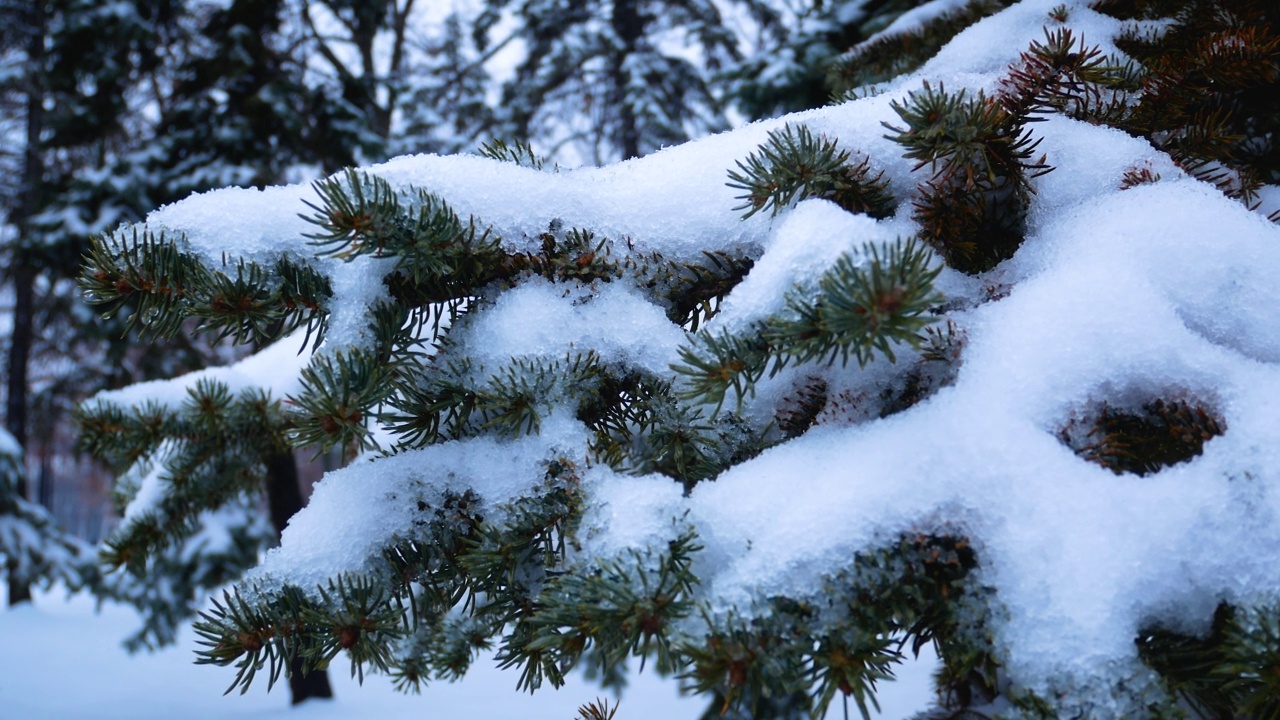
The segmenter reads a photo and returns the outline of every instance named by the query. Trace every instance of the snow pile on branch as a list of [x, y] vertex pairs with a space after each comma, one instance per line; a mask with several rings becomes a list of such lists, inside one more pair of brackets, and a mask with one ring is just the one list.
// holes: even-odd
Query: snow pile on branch
[[[450, 493], [475, 492], [487, 521], [508, 514], [542, 480], [546, 459], [561, 456], [580, 465], [586, 505], [572, 561], [590, 564], [645, 547], [659, 551], [691, 528], [697, 533], [694, 598], [713, 617], [755, 617], [774, 596], [813, 600], [850, 558], [910, 533], [963, 534], [977, 551], [977, 578], [995, 597], [986, 623], [1008, 678], [1041, 697], [1074, 697], [1092, 718], [1123, 715], [1133, 700], [1106, 700], [1117, 684], [1158, 695], [1158, 677], [1141, 662], [1134, 640], [1143, 628], [1157, 626], [1202, 635], [1219, 605], [1273, 606], [1280, 602], [1280, 427], [1273, 402], [1280, 394], [1280, 283], [1280, 227], [1181, 169], [1153, 145], [1111, 128], [1052, 114], [1027, 128], [1052, 171], [1031, 179], [1025, 238], [1015, 255], [983, 273], [965, 274], [930, 260], [950, 323], [964, 336], [961, 362], [937, 391], [894, 415], [876, 404], [902, 368], [923, 358], [922, 351], [902, 345], [896, 364], [879, 355], [866, 364], [788, 365], [758, 380], [736, 408], [746, 427], [761, 430], [804, 383], [823, 382], [828, 402], [808, 430], [683, 491], [664, 474], [633, 475], [590, 460], [589, 437], [572, 415], [572, 387], [548, 390], [554, 407], [526, 437], [460, 439], [365, 460], [328, 476], [252, 578], [262, 587], [316, 587], [324, 578], [364, 572], [391, 537], [415, 537], [413, 509]], [[883, 220], [846, 213], [828, 200], [810, 199], [742, 220], [738, 191], [726, 185], [727, 174], [784, 126], [803, 125], [867, 159], [897, 198], [912, 198], [922, 175], [884, 128], [902, 122], [894, 109], [931, 87], [994, 94], [1023, 49], [1042, 39], [1057, 0], [1028, 0], [970, 27], [924, 67], [860, 100], [760, 123], [610, 167], [549, 173], [477, 157], [406, 156], [366, 170], [398, 189], [431, 192], [499, 239], [505, 252], [535, 254], [558, 228], [574, 228], [607, 239], [615, 260], [637, 262], [651, 254], [690, 262], [712, 252], [750, 255], [755, 263], [700, 331], [742, 333], [784, 310], [789, 291], [811, 292], [841, 258], [869, 268], [874, 248], [919, 232], [911, 201]], [[441, 353], [497, 366], [510, 357], [550, 363], [588, 351], [607, 365], [669, 376], [691, 336], [643, 286], [623, 283], [559, 284], [535, 278], [461, 314]], [[205, 259], [311, 257], [314, 227], [297, 216], [321, 201], [313, 188], [213, 191], [158, 210], [146, 227], [180, 235]], [[1114, 472], [1089, 458], [1103, 451], [1088, 427], [1151, 409], [1207, 426], [1202, 454], [1152, 472]], [[333, 284], [332, 313], [363, 318], [381, 292], [387, 259], [366, 256], [317, 264]], [[1124, 23], [1068, 2], [1071, 30], [1110, 54]], [[317, 357], [366, 344], [357, 322], [335, 323]], [[272, 365], [261, 365], [257, 382], [289, 386]], [[1141, 168], [1158, 181], [1130, 185], [1125, 175]]]

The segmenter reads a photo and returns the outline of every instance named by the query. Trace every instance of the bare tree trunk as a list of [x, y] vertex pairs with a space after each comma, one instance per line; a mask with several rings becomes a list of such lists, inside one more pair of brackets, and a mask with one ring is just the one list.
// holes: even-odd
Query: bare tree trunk
[[[289, 520], [303, 505], [296, 460], [290, 451], [269, 458], [267, 464], [267, 492], [271, 521], [279, 536]], [[306, 671], [299, 657], [291, 662], [288, 672], [288, 679], [291, 696], [291, 703], [295, 705], [311, 698], [330, 698], [334, 695], [325, 669]]]
[[[21, 198], [10, 216], [19, 233], [18, 244], [11, 254], [10, 279], [13, 284], [15, 298], [11, 344], [7, 365], [8, 379], [5, 425], [7, 430], [22, 447], [27, 447], [28, 368], [33, 337], [35, 272], [29, 252], [24, 249], [33, 245], [28, 220], [39, 209], [43, 179], [42, 137], [44, 128], [44, 94], [40, 69], [44, 59], [45, 13], [43, 0], [32, 0], [27, 9], [27, 78], [26, 141]], [[7, 569], [8, 605], [31, 601], [30, 584], [14, 575], [15, 565], [11, 560]], [[22, 498], [28, 494], [24, 475], [20, 475], [17, 492]]]

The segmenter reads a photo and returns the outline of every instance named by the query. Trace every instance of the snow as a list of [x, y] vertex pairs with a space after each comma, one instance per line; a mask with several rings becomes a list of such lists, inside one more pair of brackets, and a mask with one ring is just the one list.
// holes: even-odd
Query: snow
[[[415, 720], [424, 717], [526, 718], [530, 720], [567, 720], [577, 716], [577, 707], [601, 697], [619, 705], [618, 719], [668, 718], [675, 720], [698, 718], [709, 701], [679, 695], [674, 681], [648, 671], [634, 674], [620, 697], [575, 674], [561, 690], [543, 689], [532, 695], [517, 691], [512, 673], [499, 670], [490, 656], [477, 660], [463, 682], [438, 682], [425, 687], [420, 695], [399, 694], [385, 676], [367, 676], [362, 687], [345, 672], [345, 663], [338, 662], [330, 676], [335, 698], [290, 708], [287, 688], [280, 686], [268, 693], [263, 682], [244, 694], [222, 695], [229, 678], [209, 668], [193, 664], [197, 638], [189, 629], [182, 632], [175, 647], [156, 653], [126, 654], [119, 641], [140, 622], [130, 609], [108, 603], [96, 614], [90, 597], [37, 592], [35, 604], [0, 611], [0, 634], [6, 638], [6, 647], [27, 649], [0, 656], [0, 707], [6, 720], [172, 720], [334, 720], [371, 716], [384, 720]], [[897, 681], [882, 684], [880, 720], [904, 720], [925, 706], [934, 659], [922, 656], [921, 661], [905, 666]], [[833, 720], [842, 716], [837, 708], [828, 715]]]
[[[981, 285], [946, 269], [938, 281], [963, 308], [951, 317], [969, 337], [956, 383], [909, 410], [884, 420], [827, 424], [733, 468], [682, 498], [671, 481], [593, 470], [586, 552], [602, 557], [669, 539], [689, 525], [699, 532], [700, 601], [749, 613], [755, 597], [808, 595], [856, 552], [904, 532], [959, 525], [972, 537], [980, 559], [979, 580], [994, 588], [1002, 608], [997, 647], [1018, 681], [1041, 692], [1076, 686], [1100, 696], [1116, 677], [1138, 688], [1153, 677], [1138, 662], [1133, 636], [1146, 622], [1202, 629], [1218, 601], [1280, 603], [1280, 432], [1271, 403], [1280, 393], [1279, 288], [1272, 277], [1280, 262], [1280, 226], [1183, 174], [1149, 144], [1107, 129], [1057, 117], [1030, 127], [1055, 171], [1035, 181], [1028, 238], [1016, 256], [981, 279], [1009, 291], [984, 297]], [[1041, 37], [1056, 0], [1027, 0], [963, 32], [929, 63], [875, 97], [754, 125], [606, 168], [547, 173], [473, 157], [405, 156], [368, 170], [401, 188], [412, 184], [443, 196], [461, 214], [491, 225], [511, 249], [536, 249], [538, 234], [555, 222], [589, 230], [635, 251], [694, 258], [699, 250], [751, 248], [762, 252], [755, 270], [729, 297], [708, 329], [736, 329], [778, 308], [783, 289], [808, 283], [845, 251], [910, 234], [909, 209], [884, 222], [845, 215], [822, 201], [805, 202], [776, 216], [740, 220], [725, 174], [785, 122], [803, 122], [870, 156], [902, 198], [923, 178], [884, 136], [883, 124], [899, 121], [889, 105], [930, 82], [991, 92], [1020, 51]], [[515, 441], [465, 440], [365, 463], [328, 476], [256, 577], [313, 582], [343, 570], [358, 571], [388, 536], [408, 530], [404, 495], [472, 486], [493, 504], [517, 500], [550, 452], [586, 453], [570, 419], [556, 419], [538, 436]], [[609, 285], [582, 291], [530, 281], [468, 317], [458, 335], [460, 352], [494, 359], [514, 354], [556, 357], [573, 348], [652, 370], [673, 363], [680, 332], [634, 291]], [[1056, 435], [1074, 415], [1103, 402], [1124, 407], [1156, 397], [1186, 397], [1209, 405], [1225, 422], [1226, 434], [1208, 442], [1202, 456], [1147, 477], [1117, 476], [1074, 455]], [[153, 226], [186, 233], [193, 247], [262, 259], [281, 252], [304, 254], [306, 225], [295, 217], [308, 190], [216, 191], [165, 208], [148, 219]], [[359, 260], [343, 267], [353, 278], [335, 285], [337, 309], [358, 318], [373, 297], [377, 266]], [[1070, 25], [1092, 42], [1107, 42], [1121, 25], [1070, 1]], [[828, 371], [850, 383], [888, 371], [882, 362]], [[1159, 182], [1121, 190], [1124, 171], [1145, 166], [1160, 174]], [[1096, 708], [1101, 718], [1126, 712], [1117, 705]]]
[[233, 397], [248, 389], [262, 389], [275, 399], [282, 399], [301, 390], [300, 374], [313, 356], [308, 345], [304, 345], [305, 331], [298, 331], [231, 365], [204, 369], [185, 374], [176, 378], [139, 383], [117, 390], [101, 392], [93, 397], [89, 404], [113, 404], [126, 408], [141, 407], [150, 402], [169, 410], [175, 410], [190, 398], [190, 393], [200, 381], [211, 381], [225, 384]]
[[303, 552], [283, 553], [278, 548], [268, 552], [261, 565], [249, 573], [247, 581], [266, 580], [274, 585], [292, 584], [310, 591], [348, 568], [364, 566], [380, 556], [388, 538], [430, 540], [430, 535], [421, 535], [419, 503], [439, 509], [445, 492], [460, 493], [471, 487], [482, 487], [486, 506], [477, 509], [484, 515], [498, 517], [493, 508], [516, 499], [546, 474], [545, 463], [560, 445], [568, 449], [584, 442], [580, 425], [558, 415], [543, 421], [541, 434], [508, 441], [485, 437], [440, 444], [381, 459], [361, 461], [327, 475], [314, 488], [308, 506], [314, 511], [294, 515], [283, 533], [282, 543]]
[[717, 326], [740, 332], [755, 322], [780, 311], [785, 303], [787, 293], [795, 287], [815, 288], [822, 274], [844, 254], [860, 252], [865, 244], [890, 243], [904, 234], [904, 224], [878, 222], [865, 215], [851, 215], [827, 200], [808, 200], [800, 203], [780, 220], [775, 231], [766, 242], [764, 256], [723, 304], [722, 313], [714, 320]]
[[575, 349], [594, 348], [604, 362], [627, 362], [654, 373], [665, 374], [670, 359], [684, 340], [684, 333], [669, 321], [661, 309], [641, 297], [638, 292], [619, 283], [607, 284], [594, 293], [581, 289], [569, 289], [546, 282], [533, 280], [502, 294], [491, 308], [451, 336], [465, 346], [476, 350], [472, 357], [498, 364], [521, 356], [561, 357]]

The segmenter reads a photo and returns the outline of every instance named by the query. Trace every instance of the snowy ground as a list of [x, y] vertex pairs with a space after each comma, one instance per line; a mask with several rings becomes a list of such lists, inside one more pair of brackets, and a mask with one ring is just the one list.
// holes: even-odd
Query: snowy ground
[[[370, 717], [391, 720], [434, 717], [521, 718], [528, 720], [573, 720], [578, 706], [599, 696], [612, 698], [578, 676], [560, 691], [544, 690], [531, 696], [514, 691], [515, 674], [496, 671], [491, 662], [479, 662], [463, 683], [430, 685], [419, 697], [398, 694], [384, 677], [367, 677], [362, 688], [347, 676], [345, 663], [335, 662], [335, 700], [290, 709], [286, 687], [267, 693], [264, 682], [243, 696], [221, 694], [233, 676], [228, 670], [193, 665], [194, 635], [187, 633], [178, 647], [155, 654], [127, 655], [119, 641], [136, 623], [128, 608], [108, 606], [95, 615], [92, 600], [79, 596], [66, 600], [61, 593], [37, 597], [36, 605], [0, 611], [0, 635], [6, 652], [0, 653], [0, 719], [9, 720], [265, 720], [271, 718], [294, 720], [335, 720], [339, 718]], [[680, 697], [674, 682], [647, 672], [636, 677], [621, 699], [617, 720], [693, 720], [706, 706], [702, 699]], [[882, 686], [882, 720], [902, 720], [928, 704], [930, 663], [921, 662], [904, 667], [899, 681]], [[828, 717], [843, 718], [843, 709], [837, 704]]]

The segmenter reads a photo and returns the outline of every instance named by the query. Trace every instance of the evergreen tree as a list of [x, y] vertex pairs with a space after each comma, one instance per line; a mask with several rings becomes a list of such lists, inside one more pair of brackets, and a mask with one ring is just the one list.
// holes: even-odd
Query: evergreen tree
[[712, 91], [710, 74], [738, 57], [737, 40], [724, 24], [717, 4], [702, 0], [526, 0], [489, 0], [473, 31], [484, 40], [479, 49], [486, 51], [492, 29], [510, 15], [518, 25], [512, 36], [524, 43], [525, 52], [513, 78], [504, 84], [491, 137], [514, 138], [554, 153], [569, 145], [582, 160], [597, 164], [611, 160], [632, 158], [727, 127], [720, 98]]
[[452, 11], [424, 42], [426, 46], [407, 63], [412, 66], [405, 74], [406, 95], [402, 107], [403, 130], [392, 140], [392, 147], [400, 154], [433, 152], [454, 153], [472, 149], [479, 137], [496, 123], [495, 110], [487, 95], [493, 81], [486, 68], [486, 61], [505, 45], [499, 44], [482, 53], [477, 47], [466, 18]]
[[[257, 372], [186, 378], [157, 397], [155, 387], [98, 399], [81, 413], [87, 448], [146, 477], [121, 487], [130, 518], [112, 542], [117, 561], [144, 567], [190, 533], [194, 516], [227, 506], [261, 481], [263, 457], [284, 444], [363, 452], [362, 460], [327, 477], [267, 560], [200, 619], [201, 662], [237, 668], [231, 688], [247, 688], [261, 670], [272, 684], [292, 662], [322, 668], [345, 651], [354, 672], [385, 671], [405, 689], [460, 675], [489, 646], [525, 689], [561, 684], [577, 665], [613, 672], [635, 657], [715, 700], [714, 712], [756, 717], [820, 716], [840, 697], [867, 715], [904, 653], [937, 649], [937, 717], [1272, 718], [1279, 712], [1280, 584], [1274, 571], [1276, 458], [1270, 408], [1247, 396], [1274, 387], [1275, 333], [1251, 303], [1273, 284], [1249, 260], [1275, 260], [1276, 227], [1250, 211], [1276, 173], [1274, 100], [1280, 93], [1280, 22], [1273, 4], [1240, 0], [1101, 0], [1093, 6], [1026, 0], [983, 22], [1023, 44], [994, 72], [988, 55], [947, 73], [951, 85], [916, 77], [856, 90], [864, 99], [759, 126], [621, 167], [551, 174], [526, 145], [488, 147], [489, 158], [411, 158], [264, 193], [223, 192], [192, 199], [97, 241], [81, 283], [108, 313], [128, 308], [151, 333], [176, 334], [187, 320], [244, 343], [306, 330], [301, 371], [260, 358]], [[1050, 270], [1068, 254], [1126, 242], [1159, 217], [1117, 218], [1122, 209], [1169, 199], [1197, 204], [1238, 237], [1203, 239], [1186, 277], [1212, 279], [1223, 292], [1131, 317], [1195, 339], [1175, 347], [1165, 334], [1122, 338], [1180, 358], [1147, 372], [1150, 357], [1116, 355], [1115, 310], [1087, 296], [1131, 280], [1135, 314], [1157, 281], [1135, 269], [1096, 264], [1064, 281]], [[1188, 515], [1194, 535], [1169, 536], [1111, 527], [1159, 515]], [[1075, 23], [1112, 29], [1128, 64], [1082, 42]], [[1136, 497], [1165, 504], [1165, 513], [1093, 506], [1070, 483], [1114, 500]], [[1068, 528], [1051, 502], [1119, 513]], [[992, 514], [994, 506], [1054, 521], [1025, 537], [1001, 534], [1026, 518]], [[1117, 147], [1148, 165], [1083, 169], [1073, 153], [1114, 166]], [[1173, 552], [1183, 553], [1161, 568], [1189, 579], [1151, 577], [1140, 561]], [[1051, 591], [1080, 576], [1100, 586], [1069, 587], [1072, 607]], [[1129, 636], [1080, 645], [1096, 626]], [[577, 4], [556, 4], [562, 27], [575, 27]], [[1055, 641], [1081, 656], [1038, 656]], [[1217, 255], [1234, 242], [1254, 249], [1239, 256]], [[1222, 506], [1197, 506], [1203, 494], [1220, 493]], [[1057, 283], [1080, 296], [1044, 298]], [[1025, 355], [1064, 363], [1030, 368]], [[1115, 368], [1079, 355], [1118, 357]]]
[[857, 2], [820, 1], [775, 7], [767, 3], [750, 5], [759, 28], [758, 47], [740, 62], [727, 69], [720, 81], [726, 83], [729, 98], [750, 118], [759, 119], [822, 106], [852, 90], [865, 88], [914, 70], [966, 27], [1012, 3], [1007, 0], [977, 0], [965, 3], [928, 3], [923, 0], [872, 0]]
[[357, 119], [351, 105], [332, 95], [333, 90], [323, 86], [311, 88], [304, 81], [302, 60], [293, 53], [282, 27], [288, 8], [285, 0], [271, 0], [264, 2], [237, 1], [209, 10], [193, 31], [198, 39], [176, 66], [172, 96], [157, 128], [158, 148], [153, 148], [159, 188], [171, 199], [227, 185], [261, 187], [282, 181], [300, 165], [313, 165], [328, 170], [353, 163], [362, 144], [370, 139], [369, 127]]
[[[14, 291], [13, 332], [8, 345], [6, 427], [20, 445], [49, 455], [57, 426], [65, 424], [72, 406], [103, 385], [104, 370], [89, 358], [100, 358], [121, 327], [103, 327], [78, 304], [73, 279], [90, 235], [107, 231], [126, 221], [136, 221], [152, 203], [148, 197], [119, 192], [127, 183], [110, 176], [119, 154], [129, 148], [138, 84], [159, 62], [154, 52], [171, 19], [170, 3], [162, 1], [109, 5], [81, 0], [13, 3], [0, 8], [4, 48], [13, 71], [6, 74], [0, 87], [22, 127], [11, 129], [20, 158], [10, 169], [17, 181], [5, 198], [4, 209], [15, 236], [6, 242], [5, 280]], [[34, 362], [66, 364], [58, 378], [33, 390], [29, 368]], [[39, 489], [40, 502], [50, 503], [53, 478], [41, 475]], [[18, 496], [26, 495], [26, 473], [17, 474]], [[10, 587], [11, 602], [27, 597], [20, 587]]]
[[4, 559], [7, 579], [10, 583], [28, 587], [35, 585], [47, 586], [59, 581], [69, 590], [75, 591], [96, 582], [96, 556], [91, 546], [61, 531], [47, 509], [25, 498], [21, 491], [24, 471], [21, 448], [10, 434], [0, 429], [0, 556]]

